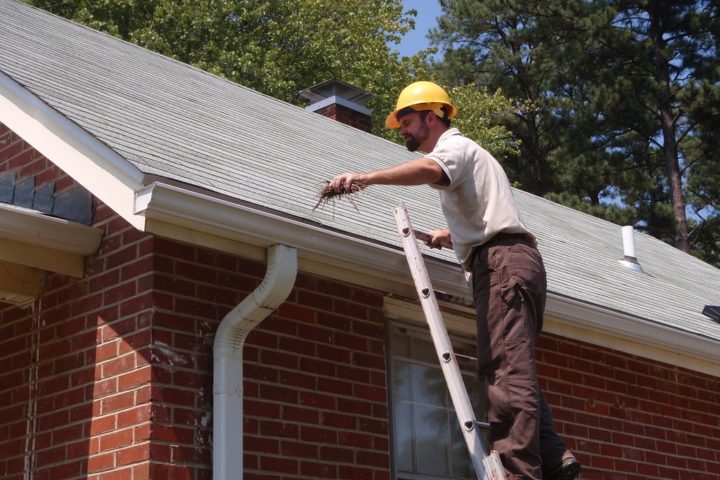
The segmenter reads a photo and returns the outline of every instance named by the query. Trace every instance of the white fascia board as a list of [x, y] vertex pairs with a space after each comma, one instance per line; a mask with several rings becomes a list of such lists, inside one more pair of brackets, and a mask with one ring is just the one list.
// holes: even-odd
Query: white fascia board
[[[415, 291], [402, 250], [320, 227], [269, 211], [231, 202], [166, 184], [156, 183], [138, 192], [135, 214], [169, 223], [265, 248], [274, 244], [283, 244], [297, 249], [300, 258], [313, 259], [324, 258], [326, 262], [335, 262], [359, 274], [389, 280], [382, 285], [393, 285], [391, 293], [403, 295]], [[593, 342], [582, 332], [590, 330], [602, 332], [605, 338], [624, 338], [655, 347], [654, 352], [681, 352], [696, 358], [702, 357], [716, 365], [720, 364], [720, 349], [716, 340], [686, 332], [646, 320], [548, 292], [546, 312], [552, 330], [573, 339]], [[426, 257], [426, 264], [435, 290], [468, 300], [470, 295], [463, 273], [458, 265]], [[655, 360], [668, 361], [661, 353], [650, 353]], [[563, 321], [584, 329], [562, 328]], [[152, 222], [148, 222], [148, 231], [152, 233]], [[347, 276], [337, 278], [347, 282]]]
[[[154, 220], [175, 224], [187, 228], [192, 228], [214, 235], [228, 237], [264, 248], [280, 243], [297, 249], [299, 255], [316, 258], [323, 257], [342, 263], [344, 268], [383, 277], [390, 277], [394, 281], [402, 281], [407, 273], [407, 265], [402, 251], [294, 219], [250, 206], [235, 203], [161, 183], [154, 184], [138, 192], [135, 213], [145, 215], [148, 232], [153, 233]], [[436, 277], [437, 288], [447, 287], [457, 276], [456, 268], [448, 265], [445, 272], [441, 270]]]
[[[720, 345], [718, 341], [692, 332], [684, 331], [638, 317], [627, 315], [595, 305], [558, 295], [549, 294], [546, 306], [546, 314], [551, 316], [561, 324], [565, 323], [571, 327], [583, 327], [588, 330], [599, 332], [616, 338], [631, 340], [655, 347], [670, 352], [708, 360], [720, 366]], [[720, 375], [720, 367], [715, 366], [714, 375]], [[668, 358], [655, 358], [661, 361], [668, 362]], [[626, 353], [634, 353], [643, 356], [638, 352], [629, 351]], [[563, 332], [563, 327], [559, 324], [559, 330]], [[579, 336], [578, 340], [587, 340]], [[612, 348], [615, 345], [603, 345]]]
[[102, 237], [102, 229], [95, 228], [44, 215], [37, 211], [15, 206], [0, 204], [0, 260], [19, 265], [63, 274], [79, 278], [83, 276], [83, 257], [93, 254], [98, 250]]
[[126, 220], [141, 231], [144, 227], [144, 217], [133, 215], [134, 203], [134, 192], [143, 187], [144, 175], [133, 165], [102, 142], [47, 104], [34, 94], [0, 70], [0, 121], [24, 140]]
[[0, 203], [0, 238], [9, 239], [27, 244], [82, 256], [87, 256], [95, 253], [99, 247], [102, 236], [102, 230], [92, 227], [45, 215], [38, 211]]

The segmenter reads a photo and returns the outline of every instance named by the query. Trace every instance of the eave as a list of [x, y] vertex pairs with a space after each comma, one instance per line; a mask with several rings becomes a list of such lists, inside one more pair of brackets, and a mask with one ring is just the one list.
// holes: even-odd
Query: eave
[[3, 274], [0, 283], [0, 300], [15, 304], [24, 304], [37, 297], [40, 287], [40, 271], [49, 271], [79, 278], [83, 276], [84, 257], [96, 252], [100, 244], [103, 232], [99, 229], [48, 216], [36, 211], [11, 205], [0, 204], [0, 268]]
[[4, 73], [0, 70], [0, 121], [95, 196], [128, 221], [133, 226], [141, 230], [143, 218], [132, 215], [134, 192], [143, 186], [144, 176], [137, 168], [100, 140], [44, 102], [35, 94]]
[[[402, 250], [398, 247], [378, 243], [268, 211], [162, 183], [155, 183], [137, 193], [135, 214], [145, 216], [146, 230], [152, 233], [262, 259], [265, 248], [275, 244], [282, 244], [298, 249], [300, 269], [306, 271], [384, 291], [391, 295], [414, 299], [416, 295]], [[569, 298], [549, 292], [546, 310], [546, 331], [579, 340], [707, 373], [720, 375], [720, 352], [717, 341], [707, 337]], [[435, 290], [467, 300], [469, 295], [463, 274], [457, 265], [428, 257], [426, 262]], [[237, 250], [239, 244], [247, 247], [242, 253]]]

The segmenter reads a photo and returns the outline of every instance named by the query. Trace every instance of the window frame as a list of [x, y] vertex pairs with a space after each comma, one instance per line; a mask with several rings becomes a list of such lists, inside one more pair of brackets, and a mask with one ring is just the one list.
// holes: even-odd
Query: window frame
[[[430, 332], [420, 305], [388, 297], [385, 301], [384, 309], [386, 316], [386, 326], [385, 330], [388, 396], [389, 444], [391, 467], [391, 478], [398, 480], [446, 480], [458, 477], [402, 472], [398, 471], [398, 463], [396, 438], [398, 434], [395, 414], [395, 406], [396, 394], [394, 384], [394, 362], [397, 358], [394, 344], [392, 340], [393, 333], [397, 328], [407, 329], [409, 334], [421, 339], [427, 339], [432, 343]], [[460, 344], [466, 348], [475, 346], [476, 331], [474, 310], [467, 307], [444, 302], [442, 306], [443, 318], [455, 351]], [[417, 359], [417, 363], [428, 365], [441, 369], [439, 361], [431, 364], [427, 360]], [[461, 360], [461, 369], [465, 374], [473, 368], [464, 368]], [[454, 411], [450, 404], [448, 411]]]

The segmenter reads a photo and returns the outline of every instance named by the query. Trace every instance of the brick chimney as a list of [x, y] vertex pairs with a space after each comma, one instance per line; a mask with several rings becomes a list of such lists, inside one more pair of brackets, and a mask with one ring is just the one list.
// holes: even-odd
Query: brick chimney
[[301, 96], [309, 101], [306, 110], [312, 111], [367, 132], [371, 132], [372, 126], [372, 113], [366, 104], [376, 96], [371, 93], [337, 79], [333, 79], [315, 85], [299, 92]]

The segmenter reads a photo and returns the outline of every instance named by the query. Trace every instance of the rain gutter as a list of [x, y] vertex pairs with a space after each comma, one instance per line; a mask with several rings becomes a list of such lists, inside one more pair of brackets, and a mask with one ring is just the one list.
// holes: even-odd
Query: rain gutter
[[[160, 182], [157, 182], [137, 192], [135, 214], [146, 217], [146, 231], [160, 234], [159, 228], [164, 224], [184, 226], [196, 230], [201, 229], [214, 235], [256, 245], [264, 249], [274, 244], [287, 245], [297, 249], [305, 266], [321, 262], [338, 265], [353, 272], [356, 279], [364, 276], [376, 282], [383, 282], [387, 291], [410, 297], [414, 296], [414, 288], [407, 270], [407, 263], [401, 248], [376, 242], [279, 214], [275, 211], [263, 210], [251, 205], [241, 204]], [[617, 337], [653, 345], [669, 351], [696, 357], [701, 356], [714, 363], [720, 362], [720, 353], [715, 339], [615, 310], [566, 297], [549, 291], [545, 316]], [[435, 290], [457, 297], [469, 299], [469, 292], [460, 268], [454, 263], [428, 256], [426, 263]], [[567, 332], [568, 337], [587, 342], [584, 336]]]

